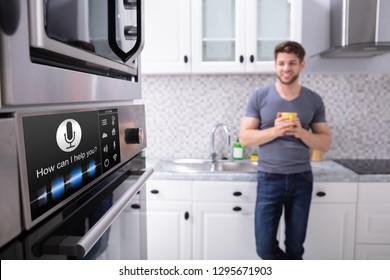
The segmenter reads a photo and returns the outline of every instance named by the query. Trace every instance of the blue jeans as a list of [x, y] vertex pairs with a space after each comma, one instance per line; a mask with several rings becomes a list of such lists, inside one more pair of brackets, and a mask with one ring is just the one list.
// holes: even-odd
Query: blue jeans
[[[313, 186], [313, 176], [311, 171], [294, 174], [272, 174], [258, 171], [258, 175], [257, 196], [255, 214], [255, 233], [257, 254], [263, 259], [302, 259], [304, 251], [303, 244], [305, 239]], [[277, 234], [279, 223], [283, 207], [285, 216], [285, 252], [278, 246]]]

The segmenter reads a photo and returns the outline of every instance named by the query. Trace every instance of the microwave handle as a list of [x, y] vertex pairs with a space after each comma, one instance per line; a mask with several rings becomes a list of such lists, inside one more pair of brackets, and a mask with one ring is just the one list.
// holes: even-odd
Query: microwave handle
[[[108, 8], [108, 42], [110, 47], [115, 54], [124, 62], [125, 62], [132, 58], [136, 58], [141, 52], [143, 48], [144, 44], [144, 18], [143, 14], [144, 6], [144, 0], [135, 0], [135, 4], [137, 16], [137, 27], [136, 25], [137, 31], [136, 42], [133, 48], [128, 52], [123, 51], [119, 46], [116, 37], [116, 22], [117, 18], [116, 7], [116, 2], [119, 0], [107, 0]], [[121, 30], [121, 32], [125, 32], [125, 30]]]
[[80, 238], [79, 236], [67, 236], [65, 239], [60, 236], [53, 236], [47, 240], [43, 245], [43, 254], [55, 254], [71, 256], [80, 259], [84, 258], [87, 254], [116, 219], [123, 211], [127, 205], [134, 196], [144, 185], [148, 179], [154, 172], [154, 168], [147, 168], [130, 189], [125, 192], [119, 199], [94, 225], [91, 229]]
[[21, 9], [21, 5], [19, 0], [13, 1], [4, 0], [0, 0], [0, 30], [2, 30], [6, 35], [10, 36], [14, 34], [18, 27], [20, 19]]

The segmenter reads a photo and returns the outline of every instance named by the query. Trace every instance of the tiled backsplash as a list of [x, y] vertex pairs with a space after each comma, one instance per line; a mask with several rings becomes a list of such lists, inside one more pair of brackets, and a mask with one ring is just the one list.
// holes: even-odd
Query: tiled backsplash
[[[248, 97], [256, 88], [275, 82], [275, 75], [185, 75], [171, 76], [143, 76], [143, 102], [146, 106], [147, 120], [146, 119], [148, 146], [146, 153], [147, 157], [156, 158], [207, 158], [210, 154], [211, 130], [218, 123], [226, 124], [230, 130], [232, 137], [232, 143], [236, 140], [241, 119], [244, 115]], [[325, 102], [327, 118], [332, 134], [332, 148], [323, 158], [390, 158], [390, 75], [326, 75], [302, 74], [301, 79], [302, 84], [319, 93]], [[222, 152], [231, 156], [231, 148], [225, 148], [224, 136], [221, 129], [216, 132], [216, 146]]]

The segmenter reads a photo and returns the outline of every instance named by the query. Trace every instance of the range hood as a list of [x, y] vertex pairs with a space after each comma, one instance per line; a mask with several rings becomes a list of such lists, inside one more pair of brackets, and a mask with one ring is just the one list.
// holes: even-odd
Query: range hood
[[390, 52], [390, 0], [330, 0], [330, 48], [319, 55], [324, 58], [359, 58], [370, 57]]

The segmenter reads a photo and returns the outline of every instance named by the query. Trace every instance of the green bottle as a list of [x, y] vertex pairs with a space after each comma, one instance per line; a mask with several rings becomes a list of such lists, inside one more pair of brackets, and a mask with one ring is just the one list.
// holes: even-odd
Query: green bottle
[[241, 160], [245, 159], [245, 154], [244, 149], [239, 142], [239, 140], [237, 137], [237, 141], [233, 144], [232, 153], [232, 159], [235, 160]]

